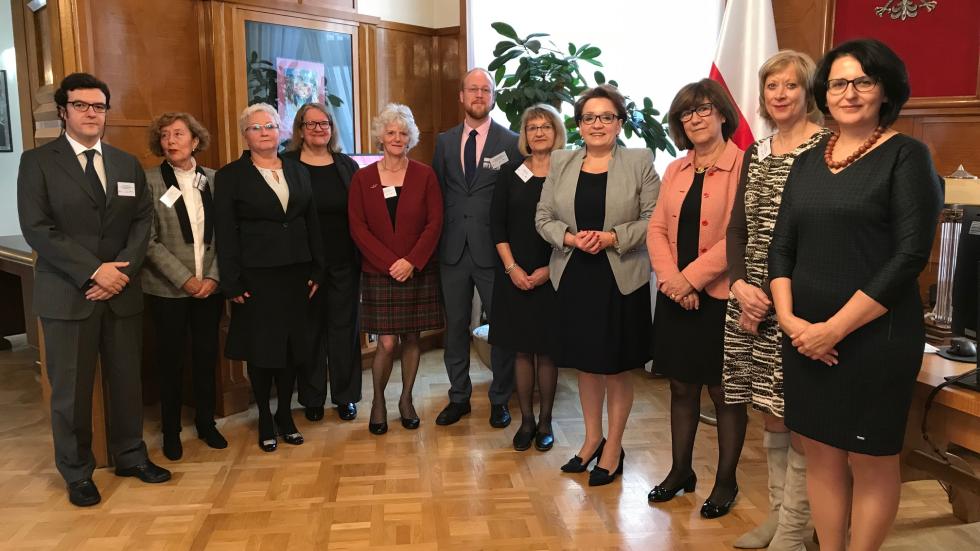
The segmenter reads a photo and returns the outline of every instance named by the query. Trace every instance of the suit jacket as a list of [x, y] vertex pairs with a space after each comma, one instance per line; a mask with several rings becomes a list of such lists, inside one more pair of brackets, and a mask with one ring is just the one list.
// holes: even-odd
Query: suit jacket
[[242, 276], [245, 268], [282, 266], [308, 262], [312, 263], [310, 279], [318, 283], [322, 283], [325, 264], [322, 239], [308, 172], [296, 160], [281, 158], [283, 171], [289, 190], [288, 208], [284, 211], [278, 198], [251, 161], [249, 151], [245, 151], [241, 158], [218, 170], [215, 176], [215, 235], [222, 290], [229, 297], [236, 297], [248, 290]]
[[[129, 265], [121, 270], [131, 279], [123, 291], [108, 300], [108, 305], [117, 316], [128, 316], [142, 312], [142, 295], [139, 274], [146, 252], [153, 212], [152, 202], [143, 170], [135, 157], [103, 142], [102, 147], [106, 181], [106, 204], [102, 210], [65, 135], [53, 141], [22, 154], [18, 176], [18, 209], [21, 229], [25, 239], [37, 253], [33, 308], [40, 317], [68, 320], [82, 320], [92, 314], [95, 304], [84, 297], [91, 277], [104, 261], [129, 261]], [[119, 181], [135, 184], [135, 196], [119, 196]]]
[[377, 162], [356, 173], [352, 181], [348, 206], [348, 214], [352, 238], [362, 252], [363, 257], [362, 270], [368, 272], [387, 274], [391, 265], [400, 258], [406, 258], [419, 272], [428, 264], [438, 245], [443, 225], [443, 205], [442, 196], [435, 174], [430, 167], [410, 159], [403, 184], [400, 189], [395, 223], [393, 228], [380, 180]]
[[[730, 139], [714, 167], [705, 172], [700, 208], [698, 258], [680, 271], [697, 291], [705, 290], [712, 298], [725, 299], [729, 296], [726, 249], [726, 232], [734, 202], [744, 154]], [[663, 282], [678, 274], [677, 236], [680, 211], [695, 176], [694, 153], [691, 149], [686, 157], [673, 161], [667, 168], [657, 205], [649, 223], [647, 243], [658, 282]]]
[[494, 186], [503, 163], [495, 170], [484, 165], [486, 161], [504, 152], [508, 161], [523, 158], [517, 147], [518, 135], [495, 122], [491, 122], [482, 154], [482, 159], [477, 160], [478, 172], [472, 184], [467, 185], [459, 152], [463, 129], [462, 123], [438, 136], [432, 165], [441, 187], [444, 203], [444, 222], [440, 250], [440, 261], [446, 264], [456, 264], [460, 259], [467, 244], [474, 261], [480, 267], [492, 267], [497, 260], [497, 255], [490, 233], [490, 209]]
[[[608, 167], [605, 216], [603, 230], [617, 232], [618, 247], [610, 247], [605, 250], [620, 292], [625, 295], [649, 283], [650, 265], [646, 247], [647, 222], [655, 206], [660, 186], [660, 180], [653, 165], [653, 155], [649, 149], [630, 149], [615, 145]], [[551, 282], [558, 289], [562, 274], [575, 248], [564, 246], [565, 232], [578, 233], [575, 215], [575, 197], [579, 177], [585, 156], [585, 149], [572, 150], [559, 150], [552, 153], [549, 173], [544, 183], [534, 222], [538, 233], [554, 247], [549, 264]]]
[[[142, 286], [145, 293], [168, 298], [182, 298], [190, 296], [182, 288], [183, 284], [195, 274], [194, 242], [188, 243], [185, 233], [191, 228], [182, 229], [183, 225], [190, 224], [183, 198], [179, 198], [170, 208], [159, 200], [167, 191], [170, 186], [164, 181], [160, 167], [153, 167], [146, 172], [147, 183], [154, 206], [154, 217], [151, 229], [146, 262], [141, 273]], [[206, 239], [203, 260], [203, 276], [220, 282], [213, 239]], [[205, 174], [209, 184], [207, 193], [213, 198], [215, 173], [213, 169], [201, 167]], [[213, 226], [213, 213], [205, 209], [205, 229]]]

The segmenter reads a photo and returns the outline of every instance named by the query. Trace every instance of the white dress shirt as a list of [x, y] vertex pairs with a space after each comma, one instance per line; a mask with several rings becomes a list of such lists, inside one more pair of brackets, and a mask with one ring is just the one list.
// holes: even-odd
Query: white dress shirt
[[67, 132], [65, 135], [76, 156], [79, 161], [83, 171], [87, 168], [87, 158], [84, 152], [90, 149], [94, 149], [97, 153], [93, 159], [95, 170], [100, 180], [104, 190], [106, 190], [106, 178], [101, 143], [101, 139], [92, 147], [87, 147], [74, 140]]
[[287, 209], [289, 194], [289, 189], [284, 176], [282, 168], [274, 169], [269, 169], [256, 166], [256, 167], [267, 183], [277, 196], [282, 206], [284, 213]]
[[203, 192], [198, 187], [204, 185], [203, 176], [196, 171], [196, 161], [190, 170], [183, 170], [171, 165], [177, 180], [188, 215], [192, 232], [195, 264], [195, 277], [199, 280], [203, 280], [203, 261], [205, 246], [203, 241], [204, 225], [204, 209], [201, 195]]

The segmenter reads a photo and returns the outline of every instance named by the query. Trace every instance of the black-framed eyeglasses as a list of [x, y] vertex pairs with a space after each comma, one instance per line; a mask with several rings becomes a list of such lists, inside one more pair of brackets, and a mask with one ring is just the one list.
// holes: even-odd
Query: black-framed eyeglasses
[[95, 113], [104, 113], [109, 109], [109, 105], [104, 103], [90, 103], [82, 101], [71, 101], [67, 103], [77, 112], [83, 113], [88, 111], [90, 107]]
[[827, 91], [834, 95], [840, 95], [844, 93], [849, 85], [853, 85], [854, 89], [858, 92], [864, 93], [869, 92], [875, 88], [878, 80], [866, 75], [853, 79], [831, 79], [827, 81]]
[[601, 114], [587, 113], [582, 115], [581, 120], [584, 123], [589, 125], [593, 124], [598, 120], [605, 124], [611, 124], [615, 121], [621, 119], [620, 115], [613, 113], [603, 113]]
[[545, 123], [540, 125], [528, 126], [525, 128], [527, 135], [533, 135], [539, 131], [546, 132], [552, 131], [554, 128], [552, 124]]
[[263, 125], [257, 124], [253, 124], [246, 127], [247, 131], [259, 132], [263, 130], [275, 130], [280, 127], [274, 123], [267, 123]]
[[318, 128], [323, 130], [327, 130], [331, 128], [331, 123], [328, 119], [324, 121], [307, 121], [302, 123], [305, 128], [312, 131]]
[[704, 103], [694, 107], [681, 111], [680, 116], [681, 122], [687, 122], [691, 120], [694, 114], [696, 114], [702, 118], [706, 118], [712, 114], [714, 107], [712, 103], [708, 102], [709, 103]]

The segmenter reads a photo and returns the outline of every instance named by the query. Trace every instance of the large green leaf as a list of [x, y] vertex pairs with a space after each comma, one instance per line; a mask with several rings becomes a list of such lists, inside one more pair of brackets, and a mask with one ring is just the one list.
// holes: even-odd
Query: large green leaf
[[524, 45], [527, 49], [536, 54], [538, 53], [541, 47], [540, 41], [536, 40], [528, 40]]
[[516, 32], [513, 27], [506, 23], [500, 22], [495, 22], [491, 24], [492, 28], [502, 35], [515, 41], [519, 41], [520, 40]]
[[594, 79], [596, 84], [599, 85], [604, 84], [606, 81], [604, 74], [600, 71], [595, 71], [594, 74]]
[[512, 41], [499, 41], [495, 47], [493, 54], [496, 57], [498, 57], [508, 50], [518, 45]]
[[522, 55], [523, 52], [519, 50], [512, 50], [497, 58], [493, 60], [487, 68], [487, 70], [491, 72], [496, 71], [498, 67], [504, 66], [507, 62], [518, 57]]

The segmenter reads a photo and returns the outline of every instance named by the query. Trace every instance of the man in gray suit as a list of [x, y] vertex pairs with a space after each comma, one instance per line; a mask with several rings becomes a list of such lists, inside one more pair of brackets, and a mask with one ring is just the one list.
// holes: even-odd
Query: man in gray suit
[[142, 330], [142, 295], [137, 275], [145, 256], [152, 217], [152, 200], [147, 189], [144, 173], [135, 157], [101, 142], [110, 96], [107, 85], [90, 74], [76, 73], [67, 76], [53, 95], [66, 130], [60, 138], [22, 154], [18, 178], [18, 209], [23, 236], [37, 253], [34, 308], [41, 319], [51, 394], [51, 416], [56, 466], [68, 485], [69, 501], [78, 506], [92, 506], [102, 499], [91, 477], [94, 470], [91, 409], [96, 361], [100, 356], [108, 403], [108, 443], [118, 476], [132, 476], [150, 484], [170, 480], [170, 472], [149, 462], [143, 437], [140, 371]]
[[[489, 114], [494, 107], [495, 89], [493, 80], [485, 69], [475, 68], [466, 73], [461, 82], [459, 98], [465, 112], [463, 123], [439, 135], [437, 139], [433, 165], [443, 191], [445, 219], [440, 247], [441, 278], [447, 321], [444, 358], [451, 385], [449, 393], [450, 402], [437, 417], [437, 425], [451, 425], [469, 412], [472, 387], [469, 375], [470, 339], [469, 329], [474, 285], [489, 317], [495, 265], [498, 259], [490, 234], [490, 205], [499, 170], [507, 162], [522, 158], [517, 147], [518, 135], [490, 119]], [[490, 425], [497, 428], [507, 427], [511, 420], [507, 405], [514, 388], [514, 353], [494, 347], [491, 354], [493, 377], [489, 392], [491, 406]]]

